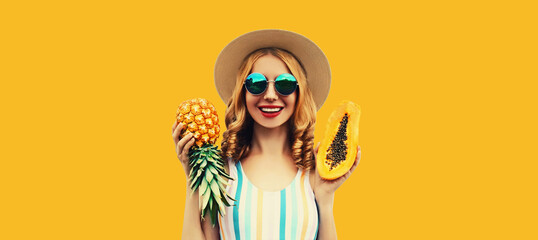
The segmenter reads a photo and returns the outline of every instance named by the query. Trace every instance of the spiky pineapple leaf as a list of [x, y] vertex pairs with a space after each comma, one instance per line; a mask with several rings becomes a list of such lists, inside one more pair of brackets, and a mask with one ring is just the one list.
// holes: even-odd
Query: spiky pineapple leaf
[[211, 221], [214, 225], [216, 223], [218, 214], [222, 215], [226, 213], [225, 207], [232, 206], [233, 201], [235, 201], [226, 191], [226, 187], [229, 186], [228, 180], [232, 179], [225, 169], [225, 162], [221, 159], [219, 147], [208, 144], [206, 144], [202, 147], [194, 146], [189, 153], [189, 165], [192, 167], [189, 174], [191, 182], [191, 188], [194, 191], [198, 190], [199, 196], [199, 207], [201, 211], [201, 216], [203, 220], [207, 213], [210, 215]]
[[204, 208], [206, 209], [202, 209], [202, 217], [200, 218], [204, 219], [204, 215], [205, 217], [208, 212], [209, 208]]
[[227, 198], [222, 198], [223, 203], [227, 206], [227, 207], [232, 206], [226, 199]]
[[217, 171], [214, 167], [210, 165], [209, 167], [208, 165], [208, 170], [212, 172], [211, 173], [217, 176], [218, 176], [218, 172]]
[[205, 177], [206, 181], [211, 182], [211, 181], [213, 178], [213, 173], [212, 175], [211, 171], [205, 171]]
[[212, 191], [216, 197], [214, 198], [218, 199], [221, 198], [220, 191], [219, 187], [216, 181], [212, 181], [210, 184], [210, 187]]
[[203, 198], [202, 201], [202, 209], [205, 209], [210, 199], [211, 195], [212, 194], [205, 194], [201, 197]]
[[215, 198], [216, 201], [218, 205], [220, 211], [224, 211], [225, 206], [221, 199], [219, 198]]
[[190, 188], [194, 191], [196, 191], [196, 188], [193, 186], [195, 186], [197, 181], [191, 181]]
[[202, 181], [200, 185], [200, 186], [199, 190], [202, 195], [205, 194], [206, 191], [208, 187], [208, 185], [206, 181]]
[[219, 189], [222, 189], [220, 190], [225, 189], [226, 189], [226, 186], [220, 181], [216, 181], [218, 185]]
[[215, 201], [209, 201], [209, 209], [213, 209], [214, 202], [213, 204], [213, 202]]
[[203, 169], [207, 166], [208, 162], [206, 161], [204, 161], [200, 164], [200, 168]]
[[229, 200], [230, 199], [235, 202], [236, 201], [238, 201], [232, 197], [227, 193], [226, 192], [226, 196]]
[[217, 216], [218, 208], [214, 207], [211, 211], [211, 221], [213, 226], [215, 226], [217, 220]]

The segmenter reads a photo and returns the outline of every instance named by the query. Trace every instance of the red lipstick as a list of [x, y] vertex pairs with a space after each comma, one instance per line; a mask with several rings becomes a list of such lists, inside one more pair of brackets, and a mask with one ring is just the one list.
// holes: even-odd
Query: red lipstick
[[[273, 118], [277, 116], [281, 113], [283, 108], [282, 106], [270, 105], [261, 105], [263, 106], [258, 106], [258, 108], [263, 116], [269, 118]], [[280, 110], [273, 112], [271, 112], [261, 110], [264, 108], [273, 108], [271, 109], [277, 108]]]

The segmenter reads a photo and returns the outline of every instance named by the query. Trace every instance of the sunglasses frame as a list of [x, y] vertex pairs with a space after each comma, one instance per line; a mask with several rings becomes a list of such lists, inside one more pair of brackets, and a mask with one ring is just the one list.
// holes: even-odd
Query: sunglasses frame
[[[275, 89], [280, 95], [284, 96], [288, 96], [292, 94], [296, 91], [298, 87], [298, 83], [296, 79], [292, 74], [288, 73], [283, 73], [276, 77], [275, 80], [268, 81], [266, 76], [260, 73], [254, 72], [252, 73], [250, 73], [246, 78], [243, 84], [248, 92], [254, 95], [260, 95], [267, 91], [270, 82], [275, 82]], [[247, 86], [247, 79], [253, 74], [258, 74], [264, 77], [265, 82], [265, 86], [264, 90], [260, 93], [256, 94], [251, 92]], [[284, 75], [288, 75], [292, 76], [295, 81], [295, 87], [293, 91], [291, 93], [287, 94], [282, 94], [278, 89], [276, 86], [277, 81], [280, 81], [279, 78]]]

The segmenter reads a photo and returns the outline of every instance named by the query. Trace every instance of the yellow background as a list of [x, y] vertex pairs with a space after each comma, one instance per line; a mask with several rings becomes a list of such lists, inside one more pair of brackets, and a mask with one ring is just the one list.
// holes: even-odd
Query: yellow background
[[537, 239], [537, 106], [537, 7], [529, 1], [413, 1], [322, 2], [256, 1], [234, 2], [180, 1], [3, 1], [0, 5], [0, 36], [1, 172], [0, 239], [178, 239], [181, 234], [185, 193], [185, 176], [175, 154], [171, 131], [177, 105], [183, 100], [203, 96], [214, 103], [222, 117], [225, 107], [213, 86], [213, 67], [220, 50], [231, 40], [243, 33], [261, 28], [282, 28], [300, 33], [310, 38], [324, 50], [331, 64], [333, 80], [329, 97], [317, 117], [316, 142], [321, 139], [329, 113], [344, 98], [362, 105], [360, 140], [363, 155], [360, 165], [349, 180], [337, 191], [334, 212], [340, 239]]

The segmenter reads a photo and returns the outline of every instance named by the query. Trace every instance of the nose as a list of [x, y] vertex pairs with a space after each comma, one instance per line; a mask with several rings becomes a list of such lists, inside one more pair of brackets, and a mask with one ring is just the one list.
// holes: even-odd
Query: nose
[[274, 84], [274, 81], [270, 82], [269, 81], [268, 86], [266, 92], [265, 90], [264, 98], [265, 100], [272, 101], [277, 100], [278, 98]]

